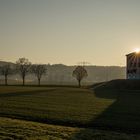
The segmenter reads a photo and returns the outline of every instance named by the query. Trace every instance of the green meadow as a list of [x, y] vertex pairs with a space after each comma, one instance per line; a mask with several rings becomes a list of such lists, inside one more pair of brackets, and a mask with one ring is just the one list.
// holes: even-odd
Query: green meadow
[[26, 121], [22, 120], [12, 119], [0, 117], [0, 139], [3, 140], [139, 140], [140, 138], [140, 136], [135, 134], [127, 134], [122, 132], [120, 133], [112, 131], [108, 131], [95, 129], [87, 128], [69, 127], [56, 125], [42, 124], [42, 123]]
[[31, 140], [29, 139], [38, 140], [68, 139], [73, 140], [99, 140], [108, 140], [112, 139], [117, 140], [128, 140], [133, 139], [135, 140], [140, 139], [140, 98], [140, 90], [118, 90], [104, 87], [102, 84], [93, 88], [89, 87], [81, 88], [72, 87], [68, 86], [63, 87], [53, 86], [44, 87], [26, 86], [25, 87], [19, 86], [1, 86], [0, 89], [0, 139], [4, 140], [7, 139], [13, 140], [16, 139]]

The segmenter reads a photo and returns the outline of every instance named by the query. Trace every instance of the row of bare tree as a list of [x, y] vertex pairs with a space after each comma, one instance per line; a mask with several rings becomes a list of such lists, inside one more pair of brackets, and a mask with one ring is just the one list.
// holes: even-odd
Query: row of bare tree
[[[42, 77], [46, 75], [47, 69], [46, 65], [42, 64], [32, 64], [28, 59], [24, 58], [19, 58], [17, 62], [16, 60], [16, 64], [15, 67], [11, 67], [11, 65], [10, 64], [4, 65], [0, 67], [0, 74], [4, 76], [5, 78], [5, 85], [8, 85], [8, 76], [12, 74], [17, 74], [17, 73], [21, 76], [22, 80], [23, 86], [25, 85], [25, 81], [26, 77], [29, 73], [31, 73], [35, 75], [38, 81], [38, 85], [40, 86]], [[73, 72], [73, 77], [75, 77], [78, 82], [79, 87], [81, 87], [81, 82], [84, 78], [88, 76], [86, 69], [85, 70], [84, 66], [77, 66]]]
[[43, 75], [45, 75], [47, 70], [46, 65], [38, 64], [31, 64], [31, 63], [28, 59], [24, 58], [19, 58], [18, 62], [17, 60], [16, 63], [15, 67], [13, 67], [9, 64], [4, 65], [0, 67], [0, 71], [1, 75], [3, 75], [5, 78], [5, 85], [8, 85], [8, 77], [9, 75], [18, 73], [21, 76], [23, 85], [25, 85], [25, 79], [28, 73], [32, 73], [37, 77], [38, 81], [38, 85], [40, 86], [41, 79]]

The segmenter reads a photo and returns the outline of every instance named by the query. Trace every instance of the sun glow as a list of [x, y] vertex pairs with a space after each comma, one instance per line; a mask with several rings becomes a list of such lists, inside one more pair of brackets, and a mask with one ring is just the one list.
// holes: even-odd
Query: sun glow
[[140, 48], [136, 48], [135, 51], [136, 53], [140, 53]]

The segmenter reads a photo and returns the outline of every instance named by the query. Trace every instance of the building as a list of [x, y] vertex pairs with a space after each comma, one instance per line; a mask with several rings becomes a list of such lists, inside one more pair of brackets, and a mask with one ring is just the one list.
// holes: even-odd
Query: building
[[127, 79], [140, 79], [140, 52], [134, 52], [126, 55], [127, 59], [127, 66], [126, 71], [127, 69], [126, 73], [127, 71], [126, 75], [127, 73]]

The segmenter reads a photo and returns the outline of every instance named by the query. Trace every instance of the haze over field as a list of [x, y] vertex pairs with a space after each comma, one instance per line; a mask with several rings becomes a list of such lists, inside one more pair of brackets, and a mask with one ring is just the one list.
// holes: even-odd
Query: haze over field
[[0, 0], [0, 54], [0, 58], [6, 61], [11, 61], [15, 62], [19, 57], [26, 57], [34, 63], [63, 63], [69, 65], [73, 65], [80, 61], [87, 61], [94, 65], [125, 65], [125, 54], [131, 52], [135, 48], [140, 45], [140, 25], [140, 15], [139, 17], [140, 10], [139, 6], [140, 2], [139, 0], [74, 0], [23, 0], [25, 1], [17, 0]]
[[[125, 74], [125, 67], [113, 66], [86, 66], [86, 69], [88, 73], [88, 77], [86, 77], [83, 81], [84, 84], [91, 84], [99, 82], [107, 81], [115, 79], [125, 79], [126, 75]], [[76, 84], [77, 86], [77, 82], [75, 79], [72, 75], [72, 73], [76, 66], [69, 66], [60, 64], [56, 64], [54, 65], [46, 65], [47, 69], [47, 74], [42, 77], [42, 84], [52, 84], [65, 85], [70, 84], [74, 85]], [[16, 74], [9, 75], [10, 84], [17, 83], [21, 83], [21, 77], [18, 75], [20, 74], [14, 73]], [[31, 74], [27, 75], [26, 80], [29, 83], [36, 83], [36, 78], [33, 73], [29, 73]], [[1, 66], [9, 64], [14, 67], [15, 64], [14, 64], [7, 62], [0, 61], [0, 67], [3, 67]], [[1, 75], [0, 82], [1, 83], [5, 82], [4, 81], [4, 76]]]

